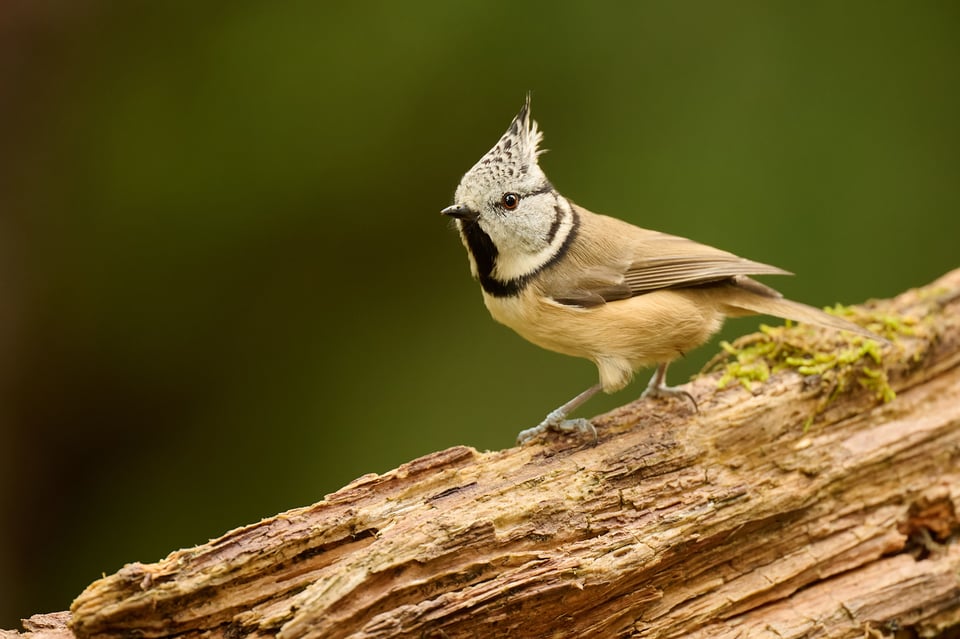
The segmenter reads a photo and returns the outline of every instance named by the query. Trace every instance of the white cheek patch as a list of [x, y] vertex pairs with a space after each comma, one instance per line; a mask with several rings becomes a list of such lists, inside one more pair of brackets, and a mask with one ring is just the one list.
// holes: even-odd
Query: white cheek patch
[[527, 239], [516, 235], [505, 238], [500, 241], [494, 240], [498, 247], [498, 253], [495, 267], [492, 274], [499, 281], [506, 282], [522, 278], [538, 271], [551, 262], [560, 251], [573, 230], [575, 222], [575, 218], [567, 202], [561, 199], [555, 207], [551, 207], [549, 220], [544, 219], [542, 224], [536, 226], [547, 230], [540, 232], [538, 239], [542, 242], [549, 240], [540, 250], [531, 251]]

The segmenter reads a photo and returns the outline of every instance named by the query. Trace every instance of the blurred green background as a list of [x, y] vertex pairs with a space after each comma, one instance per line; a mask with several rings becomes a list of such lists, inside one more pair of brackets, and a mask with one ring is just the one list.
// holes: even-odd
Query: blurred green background
[[[960, 266], [960, 19], [960, 5], [951, 2], [525, 3], [122, 2], [6, 0], [0, 11], [0, 628], [13, 628], [22, 615], [64, 609], [89, 582], [132, 561], [150, 561], [280, 511], [313, 503], [364, 472], [383, 472], [425, 453], [459, 443], [491, 450], [511, 446], [515, 433], [596, 380], [593, 365], [536, 349], [488, 318], [458, 239], [441, 215], [463, 172], [494, 144], [532, 89], [534, 114], [546, 135], [542, 166], [562, 193], [593, 210], [718, 246], [795, 271], [798, 277], [766, 279], [792, 297], [819, 305], [889, 296]], [[716, 350], [715, 344], [691, 354], [672, 370], [671, 381], [682, 382]], [[590, 415], [636, 398], [642, 383], [586, 406]], [[728, 324], [727, 338], [756, 328], [756, 318]]]

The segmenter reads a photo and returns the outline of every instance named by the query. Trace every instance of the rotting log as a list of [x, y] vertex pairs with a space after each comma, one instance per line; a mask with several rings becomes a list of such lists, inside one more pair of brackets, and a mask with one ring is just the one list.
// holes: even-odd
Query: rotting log
[[383, 637], [960, 637], [960, 269], [928, 286], [860, 308], [900, 329], [884, 353], [881, 373], [898, 396], [881, 403], [875, 384], [839, 383], [837, 377], [776, 370], [765, 383], [717, 389], [722, 371], [701, 376], [686, 386], [701, 405], [697, 415], [683, 402], [638, 401], [595, 419], [600, 442], [593, 447], [574, 437], [549, 436], [522, 447], [483, 453], [461, 446], [427, 455], [385, 474], [363, 476], [313, 506], [289, 511], [152, 564], [134, 563], [90, 585], [74, 602], [69, 617], [37, 616], [27, 628], [35, 638], [184, 637], [378, 638]]

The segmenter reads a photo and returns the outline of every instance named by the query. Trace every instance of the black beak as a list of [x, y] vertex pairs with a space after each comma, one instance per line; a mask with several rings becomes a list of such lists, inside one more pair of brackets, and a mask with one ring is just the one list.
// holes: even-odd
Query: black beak
[[479, 214], [468, 207], [460, 204], [456, 204], [445, 208], [441, 211], [441, 214], [457, 219], [471, 222], [475, 222], [478, 218]]

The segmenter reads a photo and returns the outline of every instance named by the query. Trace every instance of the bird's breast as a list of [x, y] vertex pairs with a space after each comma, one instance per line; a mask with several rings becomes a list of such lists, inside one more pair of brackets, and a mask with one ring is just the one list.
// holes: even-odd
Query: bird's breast
[[529, 341], [546, 349], [573, 356], [593, 359], [596, 343], [592, 335], [597, 325], [591, 322], [592, 310], [564, 305], [544, 296], [534, 287], [528, 287], [516, 295], [501, 298], [484, 293], [484, 301], [491, 315], [496, 321], [509, 327]]
[[594, 360], [617, 358], [628, 361], [636, 368], [671, 360], [706, 341], [722, 324], [722, 315], [710, 304], [704, 303], [697, 291], [664, 290], [588, 308], [563, 305], [545, 296], [533, 286], [516, 295], [507, 297], [483, 296], [486, 306], [495, 320], [511, 328], [527, 340], [544, 348], [569, 355]]

